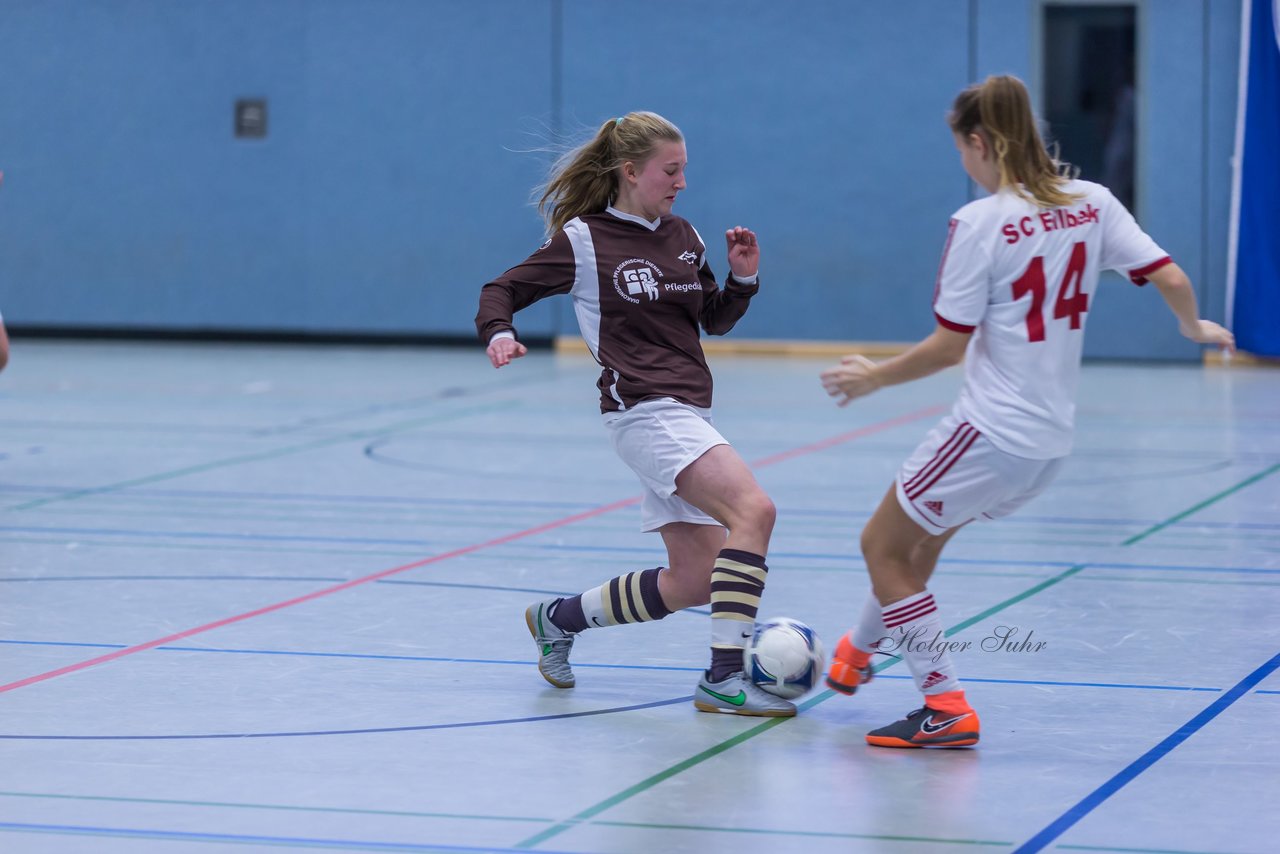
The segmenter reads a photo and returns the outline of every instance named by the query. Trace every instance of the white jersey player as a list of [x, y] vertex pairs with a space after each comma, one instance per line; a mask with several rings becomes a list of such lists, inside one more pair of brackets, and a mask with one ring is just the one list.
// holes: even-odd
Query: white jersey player
[[979, 741], [979, 719], [965, 697], [942, 637], [942, 623], [927, 584], [945, 544], [968, 521], [1007, 515], [1046, 489], [1071, 448], [1076, 394], [1085, 325], [1102, 269], [1119, 270], [1138, 286], [1152, 281], [1178, 319], [1182, 333], [1193, 341], [1233, 348], [1233, 336], [1217, 324], [1199, 318], [1190, 280], [1103, 185], [1066, 178], [1039, 138], [1026, 89], [1018, 79], [1000, 75], [961, 92], [948, 119], [966, 172], [991, 195], [962, 207], [952, 218], [935, 289], [936, 331], [903, 354], [878, 364], [855, 354], [822, 374], [823, 385], [843, 405], [880, 387], [918, 379], [965, 359], [965, 379], [957, 404], [904, 463], [895, 482], [863, 531], [862, 548], [873, 590], [857, 625], [838, 642], [828, 677], [828, 686], [848, 695], [871, 678], [871, 652], [891, 652], [905, 658], [925, 705], [904, 719], [867, 734], [869, 744], [890, 747], [965, 747]]

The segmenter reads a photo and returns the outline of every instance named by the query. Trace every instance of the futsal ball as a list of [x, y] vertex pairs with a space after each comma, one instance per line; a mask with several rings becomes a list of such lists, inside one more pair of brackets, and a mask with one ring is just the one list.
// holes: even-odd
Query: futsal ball
[[822, 644], [816, 633], [806, 624], [790, 618], [775, 618], [757, 624], [754, 634], [744, 652], [744, 665], [749, 678], [762, 689], [785, 699], [798, 698], [813, 688], [821, 679], [825, 662]]

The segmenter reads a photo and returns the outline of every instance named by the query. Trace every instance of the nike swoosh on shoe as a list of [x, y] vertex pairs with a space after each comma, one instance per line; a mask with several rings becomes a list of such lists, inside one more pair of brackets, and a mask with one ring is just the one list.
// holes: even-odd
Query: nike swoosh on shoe
[[745, 691], [740, 690], [737, 695], [731, 696], [721, 694], [713, 691], [703, 686], [702, 690], [717, 699], [735, 706], [741, 706], [745, 704], [747, 696]]
[[966, 713], [959, 716], [951, 718], [940, 723], [934, 723], [932, 716], [921, 723], [920, 731], [927, 734], [935, 734], [960, 721], [970, 716], [971, 713]]

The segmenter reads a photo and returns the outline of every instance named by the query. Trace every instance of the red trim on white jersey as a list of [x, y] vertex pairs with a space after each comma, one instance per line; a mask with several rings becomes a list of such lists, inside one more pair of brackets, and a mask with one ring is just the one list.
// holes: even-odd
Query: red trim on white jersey
[[1132, 283], [1139, 286], [1145, 285], [1148, 281], [1147, 276], [1151, 273], [1169, 264], [1173, 263], [1169, 256], [1164, 257], [1143, 267], [1130, 271], [1128, 275]]
[[938, 324], [948, 329], [959, 333], [970, 334], [975, 331], [976, 326], [960, 324], [947, 319], [940, 314], [935, 310], [934, 314]]

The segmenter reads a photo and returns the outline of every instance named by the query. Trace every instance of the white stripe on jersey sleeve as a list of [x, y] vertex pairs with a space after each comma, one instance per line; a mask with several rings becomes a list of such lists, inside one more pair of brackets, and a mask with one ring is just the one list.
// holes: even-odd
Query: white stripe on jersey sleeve
[[696, 228], [690, 222], [689, 226], [693, 232], [698, 241], [702, 246], [702, 251], [699, 255], [695, 266], [695, 270], [700, 270], [705, 260], [706, 249], [707, 245]]
[[[601, 330], [601, 314], [597, 262], [593, 239], [588, 225], [579, 218], [574, 218], [564, 225], [564, 231], [570, 242], [575, 257], [575, 277], [570, 293], [582, 336], [595, 360], [600, 364], [599, 349]], [[616, 390], [617, 375], [614, 371], [614, 383], [610, 388], [610, 394], [622, 408], [626, 408]]]

